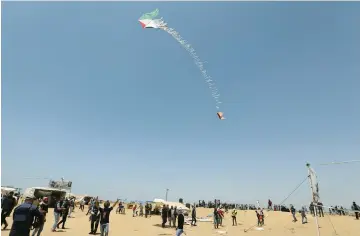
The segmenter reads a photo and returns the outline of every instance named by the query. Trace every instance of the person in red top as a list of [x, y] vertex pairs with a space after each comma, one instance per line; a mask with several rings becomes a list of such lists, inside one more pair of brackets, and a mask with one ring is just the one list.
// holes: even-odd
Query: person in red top
[[222, 211], [219, 207], [218, 209], [219, 219], [219, 223], [222, 227], [222, 223], [224, 216], [224, 211]]
[[137, 216], [137, 211], [136, 213], [137, 206], [135, 203], [132, 209], [133, 211], [133, 217]]

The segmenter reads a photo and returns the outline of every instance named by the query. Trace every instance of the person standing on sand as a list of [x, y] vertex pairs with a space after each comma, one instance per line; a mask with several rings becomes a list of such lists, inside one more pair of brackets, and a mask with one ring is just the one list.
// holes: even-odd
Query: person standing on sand
[[313, 202], [311, 202], [309, 208], [310, 208], [310, 212], [314, 218], [315, 216], [315, 208]]
[[59, 222], [61, 213], [63, 209], [62, 210], [63, 198], [60, 198], [60, 200], [56, 202], [54, 210], [54, 223], [52, 227], [52, 232], [56, 232], [56, 228], [58, 223]]
[[269, 198], [268, 201], [268, 210], [272, 210], [272, 202]]
[[324, 217], [323, 209], [323, 205], [322, 202], [318, 202], [317, 204], [318, 212], [319, 217]]
[[34, 226], [34, 230], [33, 231], [32, 236], [40, 236], [42, 231], [43, 231], [44, 225], [46, 221], [46, 215], [48, 212], [48, 197], [44, 197], [39, 206], [39, 209], [43, 216], [42, 218], [36, 217], [36, 221], [39, 223], [35, 226], [37, 227]]
[[94, 207], [95, 203], [98, 199], [98, 196], [95, 201], [95, 198], [93, 198], [91, 199], [89, 204], [88, 205], [88, 212], [85, 214], [88, 215], [93, 207]]
[[97, 231], [99, 223], [100, 217], [100, 212], [99, 201], [96, 201], [94, 206], [91, 210], [91, 214], [90, 218], [91, 222], [91, 230], [89, 234], [93, 234], [95, 235]]
[[144, 216], [144, 208], [141, 202], [139, 207], [140, 209], [139, 216], [142, 217]]
[[184, 218], [183, 211], [179, 209], [177, 213], [178, 215], [178, 223], [176, 229], [176, 236], [180, 236], [183, 232], [184, 234], [183, 226], [184, 228]]
[[41, 213], [37, 206], [33, 205], [35, 198], [34, 196], [27, 196], [24, 203], [15, 208], [14, 212], [13, 213], [13, 223], [10, 231], [9, 236], [29, 236], [30, 234], [30, 230], [34, 221], [34, 218], [37, 217], [39, 222], [43, 222], [43, 213]]
[[219, 207], [218, 210], [218, 218], [220, 226], [223, 226], [222, 221], [223, 223], [224, 213]]
[[68, 217], [71, 218], [71, 215], [74, 210], [75, 206], [75, 202], [74, 198], [71, 198], [69, 204], [70, 204], [69, 208], [69, 212]]
[[304, 206], [301, 211], [302, 223], [303, 224], [307, 223], [307, 220], [305, 208]]
[[84, 211], [85, 201], [83, 198], [80, 202], [80, 206], [79, 209], [83, 212]]
[[161, 215], [162, 219], [162, 228], [165, 228], [165, 224], [167, 223], [167, 208], [165, 204], [162, 209]]
[[292, 204], [290, 210], [293, 217], [293, 222], [297, 222], [296, 214], [296, 210]]
[[62, 215], [62, 220], [57, 224], [57, 228], [59, 228], [62, 223], [62, 229], [65, 229], [65, 224], [67, 220], [67, 218], [69, 211], [70, 203], [68, 199], [65, 199], [64, 203], [63, 201], [62, 210], [63, 208]]
[[147, 218], [149, 210], [149, 207], [147, 202], [145, 205], [145, 218]]
[[169, 226], [171, 229], [172, 225], [172, 220], [173, 206], [170, 207], [172, 208], [168, 208], [168, 218]]
[[196, 218], [196, 209], [195, 205], [193, 205], [192, 212], [192, 217], [191, 224], [192, 226], [196, 226], [197, 219]]
[[108, 236], [109, 232], [109, 220], [110, 214], [113, 209], [117, 204], [119, 201], [119, 199], [117, 199], [117, 200], [110, 208], [110, 202], [108, 201], [107, 200], [104, 204], [104, 208], [99, 207], [100, 215], [100, 228], [101, 236]]
[[354, 201], [352, 205], [352, 210], [355, 211], [355, 219], [358, 220], [359, 220], [360, 211], [360, 207], [357, 205], [355, 201]]
[[137, 216], [136, 209], [137, 209], [137, 205], [135, 203], [132, 208], [133, 212], [133, 217]]
[[232, 214], [232, 220], [233, 226], [237, 226], [237, 221], [236, 216], [237, 218], [237, 213], [236, 209], [233, 209]]
[[9, 192], [9, 194], [8, 195], [3, 197], [1, 204], [1, 210], [2, 208], [1, 215], [1, 225], [5, 224], [3, 230], [7, 228], [8, 224], [6, 220], [7, 217], [9, 217], [12, 211], [15, 207], [17, 204], [17, 200], [13, 197], [14, 193], [15, 192]]
[[263, 210], [264, 209], [260, 210], [261, 226], [265, 225], [264, 224], [264, 216], [265, 218]]
[[177, 212], [177, 208], [176, 205], [172, 213], [173, 227], [176, 227], [176, 221], [178, 213]]
[[119, 214], [117, 213], [121, 214], [121, 208], [122, 204], [121, 201], [117, 204], [119, 204], [117, 209], [116, 210], [116, 214]]
[[219, 228], [219, 214], [217, 209], [215, 206], [213, 214], [214, 222], [214, 228], [217, 229]]

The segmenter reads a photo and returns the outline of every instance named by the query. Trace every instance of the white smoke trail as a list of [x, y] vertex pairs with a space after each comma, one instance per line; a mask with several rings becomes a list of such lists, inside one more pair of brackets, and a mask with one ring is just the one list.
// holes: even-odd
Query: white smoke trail
[[[188, 42], [183, 39], [179, 33], [172, 28], [164, 27], [163, 26], [163, 30], [170, 34], [173, 38], [177, 40], [180, 44], [190, 55], [193, 58], [194, 62], [200, 71], [211, 92], [212, 96], [214, 99], [216, 103], [216, 107], [219, 111], [219, 107], [221, 103], [220, 98], [220, 93], [219, 93], [214, 80], [209, 76], [207, 71], [204, 66], [204, 62], [201, 61], [194, 48]], [[165, 21], [163, 23], [166, 25]]]

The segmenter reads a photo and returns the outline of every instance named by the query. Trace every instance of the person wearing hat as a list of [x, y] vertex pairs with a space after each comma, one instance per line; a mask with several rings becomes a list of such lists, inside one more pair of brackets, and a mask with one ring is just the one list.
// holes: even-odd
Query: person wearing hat
[[24, 203], [15, 208], [13, 215], [13, 223], [10, 231], [9, 236], [29, 236], [30, 234], [30, 230], [31, 228], [35, 217], [38, 217], [42, 222], [44, 216], [36, 206], [32, 205], [34, 200], [34, 196], [26, 196], [25, 199]]
[[1, 205], [2, 212], [1, 210], [1, 225], [5, 224], [4, 228], [2, 229], [6, 229], [8, 225], [6, 218], [9, 217], [12, 211], [17, 204], [17, 202], [15, 198], [13, 197], [14, 193], [15, 192], [9, 192], [8, 196], [7, 194], [2, 200]]

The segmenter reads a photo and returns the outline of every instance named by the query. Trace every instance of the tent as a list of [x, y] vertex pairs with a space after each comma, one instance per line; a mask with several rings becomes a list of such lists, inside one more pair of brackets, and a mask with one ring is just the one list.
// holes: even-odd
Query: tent
[[2, 195], [6, 195], [10, 192], [12, 192], [16, 193], [17, 191], [17, 189], [9, 187], [1, 187], [1, 193]]
[[53, 207], [55, 204], [57, 199], [58, 200], [61, 198], [65, 198], [66, 196], [66, 191], [53, 188], [43, 187], [30, 187], [32, 188], [27, 188], [24, 192], [23, 197], [25, 197], [29, 196], [39, 198], [48, 197], [49, 199], [49, 207]]
[[83, 200], [85, 201], [85, 205], [88, 205], [92, 197], [93, 198], [92, 196], [86, 194], [84, 195], [77, 195], [75, 196], [76, 198], [75, 202], [78, 203], [79, 203]]
[[154, 199], [154, 201], [157, 205], [161, 205], [161, 207], [164, 205], [169, 205], [169, 207], [172, 207], [183, 210], [186, 214], [187, 213], [191, 210], [183, 204], [178, 202], [174, 202], [166, 201], [162, 199]]

